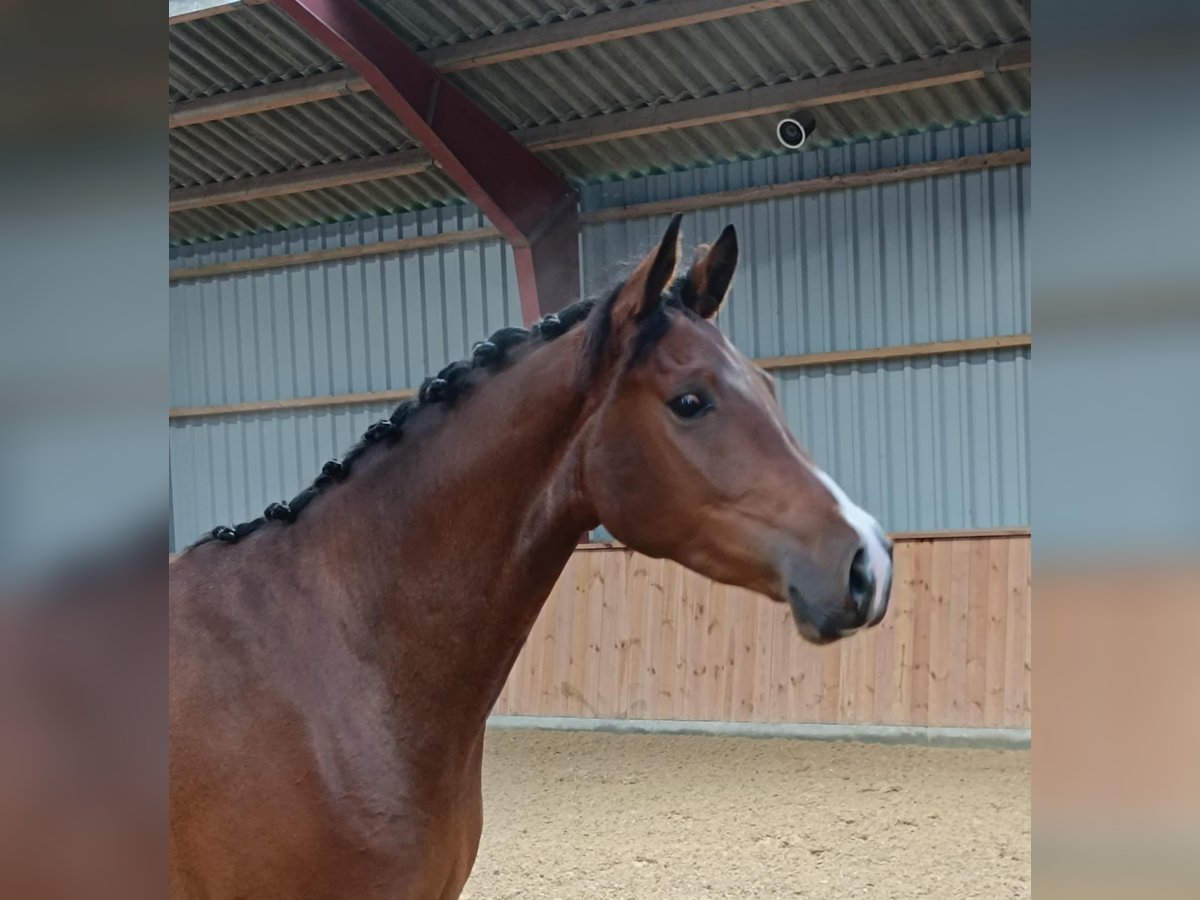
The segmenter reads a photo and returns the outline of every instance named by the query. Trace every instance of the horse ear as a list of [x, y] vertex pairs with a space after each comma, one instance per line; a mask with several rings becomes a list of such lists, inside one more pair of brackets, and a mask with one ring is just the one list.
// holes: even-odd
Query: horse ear
[[679, 254], [679, 235], [682, 216], [678, 214], [673, 217], [657, 247], [644, 258], [624, 284], [613, 304], [612, 313], [613, 325], [619, 328], [623, 324], [641, 319], [658, 305], [664, 292], [675, 276]]
[[738, 261], [738, 244], [735, 228], [731, 223], [722, 232], [716, 242], [711, 245], [702, 245], [697, 248], [691, 267], [683, 280], [681, 298], [684, 304], [703, 319], [712, 319], [719, 310], [728, 292]]

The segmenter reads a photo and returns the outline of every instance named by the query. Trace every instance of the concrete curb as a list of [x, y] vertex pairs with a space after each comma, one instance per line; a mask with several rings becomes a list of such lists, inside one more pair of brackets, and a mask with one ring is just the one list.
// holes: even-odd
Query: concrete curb
[[487, 727], [496, 730], [536, 730], [602, 732], [628, 734], [708, 735], [759, 738], [778, 738], [966, 748], [1023, 750], [1031, 748], [1031, 733], [1030, 729], [827, 724], [811, 723], [751, 723], [704, 721], [603, 719], [577, 717], [495, 715], [488, 718]]

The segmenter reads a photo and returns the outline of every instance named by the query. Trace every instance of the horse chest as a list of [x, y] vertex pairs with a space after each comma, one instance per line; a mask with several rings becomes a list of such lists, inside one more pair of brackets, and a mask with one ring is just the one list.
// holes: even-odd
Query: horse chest
[[472, 868], [482, 828], [481, 796], [478, 791], [460, 790], [454, 797], [432, 792], [418, 792], [383, 804], [384, 809], [364, 809], [361, 803], [350, 802], [333, 818], [342, 822], [338, 846], [357, 845], [353, 854], [342, 854], [342, 860], [329, 866], [343, 879], [341, 896], [369, 898], [405, 898], [409, 900], [447, 900], [457, 897]]
[[[456, 898], [473, 864], [482, 828], [481, 765], [482, 737], [467, 749], [428, 747], [395, 735], [372, 746], [359, 739], [353, 740], [354, 753], [345, 752], [346, 731], [330, 736], [330, 747], [315, 746], [315, 755], [322, 777], [326, 814], [337, 833], [336, 844], [354, 848], [359, 867], [351, 860], [343, 860], [341, 872], [358, 871], [366, 897]], [[393, 893], [372, 891], [370, 884], [385, 884]]]

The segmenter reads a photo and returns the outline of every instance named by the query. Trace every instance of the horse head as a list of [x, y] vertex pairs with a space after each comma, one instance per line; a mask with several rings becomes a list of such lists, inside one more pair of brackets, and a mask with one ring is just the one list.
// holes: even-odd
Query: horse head
[[891, 543], [875, 519], [850, 500], [842, 489], [812, 461], [785, 423], [773, 378], [740, 352], [713, 323], [731, 285], [739, 254], [735, 229], [729, 225], [711, 245], [700, 246], [686, 271], [678, 271], [680, 219], [677, 215], [658, 244], [591, 317], [587, 359], [595, 394], [583, 451], [581, 490], [596, 516], [615, 537], [636, 551], [673, 560], [717, 581], [749, 589], [790, 605], [800, 633], [813, 643], [826, 643], [880, 622], [886, 611], [892, 575]]

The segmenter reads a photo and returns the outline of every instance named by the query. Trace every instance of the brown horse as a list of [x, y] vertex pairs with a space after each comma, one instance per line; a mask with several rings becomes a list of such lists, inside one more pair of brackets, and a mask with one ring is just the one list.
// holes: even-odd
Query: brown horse
[[506, 328], [422, 386], [418, 400], [403, 406], [291, 504], [273, 504], [263, 520], [223, 529], [187, 551], [171, 566], [170, 659], [171, 887], [176, 898], [457, 898], [474, 862], [482, 825], [481, 756], [486, 718], [540, 609], [583, 532], [602, 523], [629, 547], [790, 604], [801, 634], [817, 644], [834, 640], [883, 618], [891, 577], [890, 544], [876, 523], [810, 461], [783, 422], [771, 379], [734, 348], [711, 322], [727, 292], [738, 257], [732, 226], [677, 279], [678, 216], [659, 244], [624, 283], [602, 300], [581, 302], [527, 331]]

